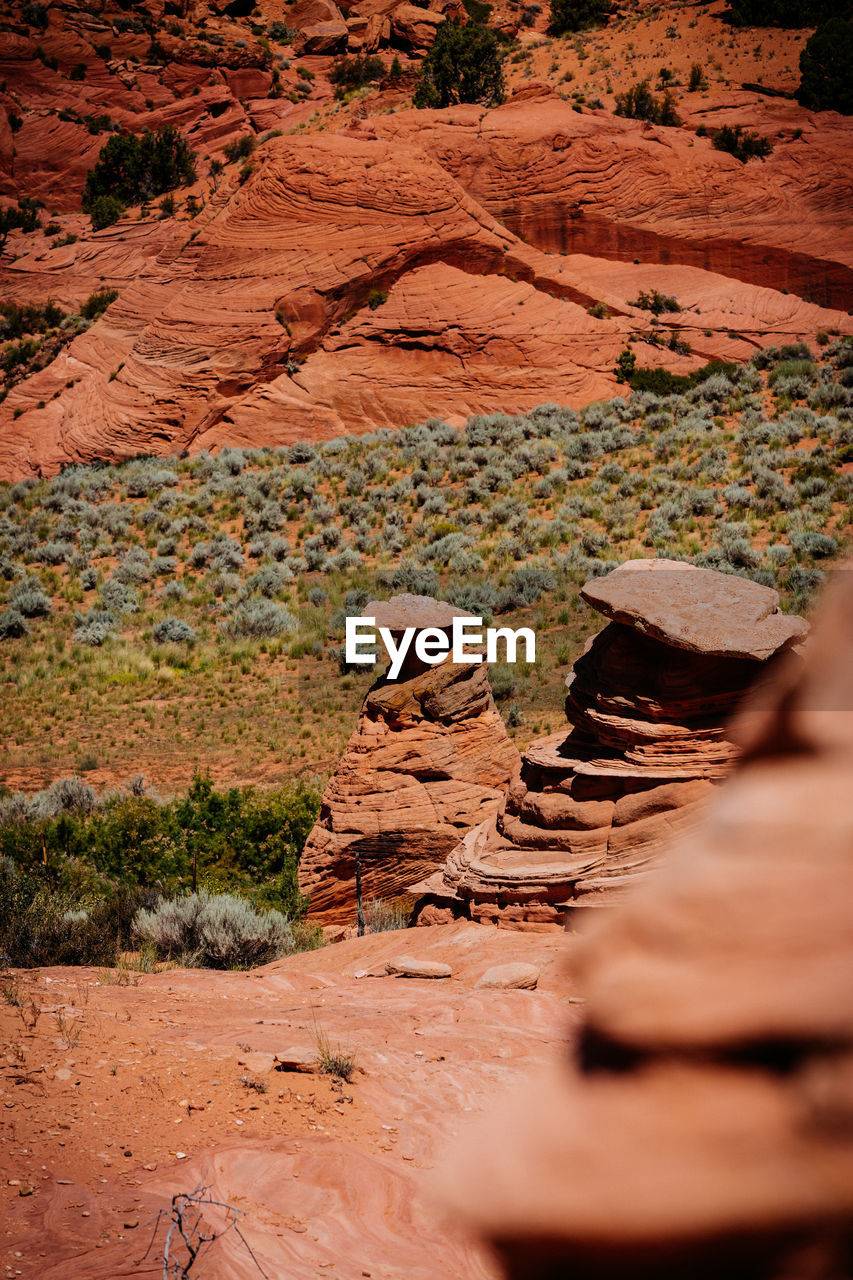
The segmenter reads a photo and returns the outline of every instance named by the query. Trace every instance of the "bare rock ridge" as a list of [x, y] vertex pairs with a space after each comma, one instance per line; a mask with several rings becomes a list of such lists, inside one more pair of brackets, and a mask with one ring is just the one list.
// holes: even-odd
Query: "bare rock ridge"
[[839, 574], [824, 602], [801, 664], [783, 660], [771, 686], [739, 726], [745, 753], [697, 828], [611, 912], [599, 913], [574, 952], [573, 978], [586, 1000], [577, 1051], [471, 1138], [444, 1184], [459, 1217], [494, 1243], [512, 1280], [540, 1280], [553, 1275], [668, 1280], [685, 1275], [842, 1280], [850, 1277], [853, 1228], [853, 922], [853, 820], [848, 796], [853, 768], [853, 582], [849, 571]]
[[[360, 877], [364, 901], [402, 896], [414, 879], [434, 871], [468, 829], [495, 815], [518, 757], [493, 700], [485, 664], [455, 664], [448, 660], [434, 667], [420, 663], [412, 650], [397, 681], [381, 677], [367, 694], [354, 733], [324, 795], [320, 815], [302, 853], [299, 874], [300, 890], [310, 896], [310, 915], [326, 924], [354, 925], [356, 917], [356, 874]], [[367, 604], [363, 614], [398, 634], [408, 626], [450, 629], [453, 616], [471, 616], [444, 603], [406, 595]]]
[[614, 619], [592, 639], [567, 679], [566, 714], [572, 728], [532, 743], [525, 751], [496, 820], [483, 822], [462, 839], [439, 871], [410, 890], [418, 897], [417, 922], [432, 925], [457, 917], [527, 929], [561, 927], [572, 909], [608, 901], [654, 862], [676, 832], [695, 820], [697, 810], [729, 769], [736, 753], [725, 724], [768, 659], [805, 636], [806, 622], [779, 612], [777, 592], [751, 581], [678, 562], [659, 559], [630, 561], [604, 578], [588, 581], [581, 594], [595, 608]]

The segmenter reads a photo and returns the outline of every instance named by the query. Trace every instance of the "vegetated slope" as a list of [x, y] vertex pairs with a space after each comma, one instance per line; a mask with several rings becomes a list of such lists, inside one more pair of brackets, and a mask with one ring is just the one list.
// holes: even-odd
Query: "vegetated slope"
[[493, 670], [495, 693], [514, 732], [524, 739], [562, 727], [565, 672], [589, 633], [591, 619], [576, 599], [579, 583], [622, 559], [661, 552], [752, 575], [780, 589], [787, 606], [801, 612], [824, 567], [849, 539], [852, 454], [850, 343], [821, 337], [825, 358], [817, 361], [800, 345], [765, 353], [746, 365], [710, 371], [693, 387], [636, 391], [577, 411], [547, 405], [526, 415], [475, 416], [461, 431], [442, 422], [274, 450], [225, 450], [219, 455], [68, 469], [56, 478], [0, 485], [0, 611], [5, 678], [1, 773], [10, 790], [35, 788], [80, 766], [102, 787], [143, 769], [163, 791], [186, 786], [196, 766], [211, 767], [217, 781], [272, 782], [291, 772], [331, 771], [353, 727], [371, 672], [341, 673], [343, 619], [378, 594], [408, 590], [442, 596], [476, 613], [535, 626], [539, 640], [536, 667]]

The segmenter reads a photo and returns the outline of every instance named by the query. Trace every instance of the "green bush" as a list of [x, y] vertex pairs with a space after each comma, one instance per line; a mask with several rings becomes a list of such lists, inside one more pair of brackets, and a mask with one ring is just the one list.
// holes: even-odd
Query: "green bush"
[[616, 114], [628, 118], [643, 120], [663, 126], [676, 126], [681, 122], [675, 108], [675, 100], [671, 92], [667, 90], [662, 98], [658, 98], [651, 92], [647, 80], [643, 80], [616, 97]]
[[336, 60], [329, 73], [329, 80], [337, 86], [336, 97], [342, 97], [349, 90], [361, 87], [384, 78], [386, 71], [385, 65], [381, 59], [374, 55], [366, 55], [345, 56]]
[[796, 95], [800, 105], [815, 110], [834, 110], [846, 115], [853, 115], [853, 78], [850, 73], [853, 60], [853, 21], [835, 16], [818, 28], [807, 42], [800, 56], [801, 82]]
[[246, 159], [253, 153], [255, 146], [255, 138], [253, 134], [246, 134], [237, 139], [232, 140], [223, 147], [223, 152], [228, 162], [231, 163], [241, 159]]
[[0, 252], [5, 245], [9, 232], [14, 229], [19, 229], [27, 233], [36, 229], [39, 225], [38, 215], [37, 211], [38, 207], [35, 201], [29, 198], [25, 198], [18, 201], [18, 206], [0, 209]]
[[676, 313], [682, 310], [676, 297], [662, 294], [654, 288], [651, 293], [641, 290], [637, 299], [630, 302], [629, 305], [635, 306], [640, 309], [647, 310], [656, 316], [665, 312]]
[[602, 25], [606, 20], [611, 8], [611, 0], [551, 0], [549, 29], [552, 34], [559, 35], [581, 31]]
[[121, 888], [161, 886], [167, 892], [208, 882], [222, 889], [236, 889], [295, 918], [306, 907], [297, 885], [297, 866], [301, 850], [319, 811], [320, 789], [300, 781], [269, 791], [234, 788], [219, 793], [207, 777], [196, 775], [186, 797], [164, 804], [151, 796], [123, 793], [96, 804], [91, 789], [71, 778], [31, 799], [16, 796], [0, 805], [0, 856], [11, 858], [24, 872], [42, 877], [46, 886], [61, 886], [65, 870], [72, 862], [89, 868], [95, 877]]
[[90, 212], [101, 197], [113, 197], [125, 205], [138, 203], [195, 180], [195, 156], [185, 140], [173, 126], [166, 125], [153, 132], [149, 130], [142, 134], [113, 134], [102, 148], [94, 168], [88, 172], [83, 195], [83, 208]]
[[96, 232], [118, 222], [124, 211], [124, 205], [118, 197], [111, 195], [102, 195], [94, 198], [89, 205], [89, 211], [93, 228]]
[[768, 138], [755, 132], [745, 131], [741, 125], [732, 126], [724, 125], [712, 135], [712, 144], [715, 149], [731, 154], [744, 163], [753, 157], [764, 158], [772, 152], [772, 146]]
[[107, 288], [91, 294], [81, 307], [81, 315], [88, 320], [93, 320], [100, 316], [118, 296], [118, 290]]
[[152, 894], [139, 889], [121, 889], [109, 893], [79, 886], [52, 887], [39, 875], [23, 871], [12, 858], [4, 857], [0, 859], [0, 966], [31, 967], [47, 965], [111, 965], [131, 941], [131, 924], [139, 908], [152, 901]]
[[497, 105], [505, 99], [503, 57], [497, 37], [487, 28], [472, 23], [462, 26], [458, 21], [445, 21], [437, 30], [435, 41], [424, 59], [413, 98], [413, 106], [420, 108], [442, 108], [459, 103], [476, 103], [486, 106]]

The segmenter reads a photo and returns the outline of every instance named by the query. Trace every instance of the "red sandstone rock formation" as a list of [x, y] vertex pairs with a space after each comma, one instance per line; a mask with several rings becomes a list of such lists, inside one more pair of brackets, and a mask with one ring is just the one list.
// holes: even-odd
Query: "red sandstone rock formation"
[[[421, 664], [412, 652], [397, 681], [381, 678], [367, 694], [355, 731], [323, 797], [320, 816], [302, 852], [299, 873], [300, 889], [309, 896], [311, 916], [325, 923], [356, 923], [356, 875], [360, 877], [363, 900], [402, 896], [413, 879], [439, 867], [462, 833], [495, 814], [518, 756], [493, 701], [485, 665], [444, 662], [434, 667]], [[363, 613], [398, 634], [407, 626], [449, 628], [453, 617], [470, 614], [422, 597], [402, 596], [385, 603], [371, 602]]]
[[[399, 143], [324, 135], [270, 140], [256, 154], [257, 171], [238, 191], [224, 185], [192, 223], [168, 223], [165, 230], [125, 221], [74, 246], [68, 259], [53, 260], [59, 249], [20, 258], [3, 272], [11, 296], [48, 297], [66, 268], [85, 274], [92, 254], [107, 244], [124, 259], [130, 280], [106, 315], [45, 370], [15, 387], [0, 409], [0, 475], [13, 476], [55, 471], [66, 462], [241, 443], [277, 445], [446, 414], [455, 422], [467, 412], [525, 409], [546, 401], [579, 405], [619, 391], [611, 370], [630, 332], [648, 324], [648, 315], [619, 302], [611, 319], [594, 319], [585, 309], [597, 296], [586, 277], [586, 262], [559, 261], [522, 243], [473, 201], [438, 163]], [[754, 329], [787, 340], [823, 328], [851, 329], [851, 318], [761, 290], [739, 287], [746, 333]], [[725, 282], [694, 270], [690, 284], [714, 298], [715, 316], [678, 316], [675, 326], [689, 335], [695, 355], [658, 354], [669, 367], [688, 370], [710, 356], [748, 354], [752, 346], [731, 336], [732, 315], [721, 305]], [[388, 302], [372, 311], [363, 305], [374, 290], [388, 291]], [[169, 243], [152, 262], [148, 245]], [[655, 284], [668, 287], [660, 268]]]
[[575, 907], [607, 901], [655, 862], [677, 832], [695, 820], [697, 810], [729, 768], [736, 753], [725, 726], [734, 708], [761, 671], [763, 662], [804, 636], [804, 620], [779, 613], [777, 592], [744, 579], [667, 560], [637, 560], [585, 585], [582, 594], [588, 603], [614, 620], [592, 639], [567, 680], [566, 714], [573, 728], [533, 743], [525, 752], [497, 820], [470, 831], [434, 876], [411, 890], [420, 897], [418, 922], [429, 925], [462, 915], [511, 927], [546, 928], [560, 926]]
[[727, 1276], [840, 1280], [849, 1276], [853, 1225], [853, 824], [849, 796], [853, 764], [853, 592], [849, 572], [839, 575], [806, 647], [805, 667], [788, 663], [742, 724], [743, 760], [706, 813], [702, 826], [614, 911], [599, 916], [576, 955], [573, 973], [588, 1001], [577, 1052], [482, 1130], [449, 1177], [450, 1194], [462, 1219], [484, 1232], [500, 1251], [510, 1276], [532, 1280], [557, 1275], [587, 1278]]
[[684, 128], [662, 128], [600, 112], [577, 114], [568, 101], [542, 90], [533, 98], [527, 88], [484, 117], [480, 107], [462, 106], [438, 112], [411, 111], [371, 117], [353, 127], [359, 135], [414, 142], [443, 165], [482, 205], [530, 243], [552, 252], [585, 254], [622, 261], [680, 262], [774, 289], [785, 288], [828, 306], [846, 309], [853, 305], [853, 244], [846, 215], [853, 197], [853, 177], [843, 159], [850, 151], [853, 129], [851, 119], [836, 115], [813, 116], [789, 102], [741, 92], [715, 104], [703, 104], [701, 120], [711, 131], [732, 118], [764, 133], [802, 129], [804, 136], [777, 146], [765, 162], [746, 165]]

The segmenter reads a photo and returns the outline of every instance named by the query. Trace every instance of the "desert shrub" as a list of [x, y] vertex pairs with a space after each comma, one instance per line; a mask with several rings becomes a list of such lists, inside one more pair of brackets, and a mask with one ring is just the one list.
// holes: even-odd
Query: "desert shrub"
[[117, 890], [107, 885], [82, 891], [71, 887], [58, 888], [48, 885], [40, 876], [23, 871], [9, 856], [0, 859], [0, 966], [31, 967], [54, 965], [110, 965], [130, 943], [132, 919], [143, 903], [151, 900], [152, 894], [137, 890]]
[[371, 899], [364, 903], [364, 916], [367, 933], [375, 933], [402, 929], [407, 927], [411, 913], [404, 901], [397, 899], [386, 900], [380, 899]]
[[26, 618], [31, 618], [45, 616], [51, 612], [52, 604], [51, 598], [44, 592], [37, 578], [29, 578], [22, 580], [15, 584], [10, 594], [8, 602], [10, 607], [16, 609]]
[[275, 909], [257, 909], [248, 902], [231, 894], [212, 894], [204, 890], [184, 897], [162, 901], [150, 910], [143, 909], [138, 912], [133, 923], [134, 932], [139, 939], [150, 944], [162, 959], [178, 958], [194, 966], [225, 969], [243, 969], [265, 963], [293, 950], [294, 942], [292, 926], [288, 918]]
[[32, 798], [14, 797], [0, 805], [0, 856], [10, 857], [26, 872], [43, 876], [48, 884], [60, 884], [65, 870], [74, 860], [117, 887], [161, 887], [172, 893], [192, 883], [192, 878], [214, 880], [219, 888], [236, 890], [260, 904], [271, 905], [295, 918], [304, 911], [305, 903], [298, 890], [296, 872], [299, 855], [319, 811], [320, 788], [300, 781], [264, 792], [249, 788], [216, 791], [209, 779], [197, 774], [186, 796], [165, 805], [154, 796], [123, 792], [96, 803], [77, 779], [65, 780]]
[[155, 132], [147, 131], [141, 135], [129, 134], [113, 134], [102, 147], [96, 164], [87, 174], [83, 197], [83, 208], [93, 213], [93, 203], [103, 197], [111, 197], [124, 205], [138, 203], [195, 180], [195, 156], [185, 140], [172, 125], [164, 125]]
[[797, 554], [816, 559], [824, 558], [834, 555], [838, 550], [838, 542], [832, 537], [813, 530], [790, 531], [789, 539], [794, 550]]
[[18, 608], [8, 608], [0, 612], [0, 639], [4, 640], [24, 637], [29, 634], [30, 629], [26, 619]]
[[463, 26], [453, 20], [445, 22], [438, 28], [434, 42], [423, 61], [412, 104], [420, 108], [441, 108], [465, 102], [491, 106], [502, 102], [505, 96], [505, 86], [502, 62], [503, 56], [497, 37], [492, 31], [475, 23]]
[[118, 290], [107, 288], [91, 294], [81, 306], [81, 315], [86, 319], [91, 320], [95, 319], [103, 313], [111, 303], [118, 298]]
[[130, 585], [112, 577], [103, 583], [100, 590], [100, 594], [104, 609], [112, 614], [131, 614], [139, 611], [139, 603], [136, 593]]
[[256, 141], [254, 134], [247, 134], [226, 144], [222, 150], [229, 164], [240, 160], [246, 160], [255, 149]]
[[641, 309], [649, 311], [658, 316], [664, 312], [678, 312], [682, 309], [676, 297], [662, 294], [654, 288], [651, 293], [641, 290], [636, 300], [631, 301], [629, 305], [635, 306]]
[[772, 145], [768, 138], [752, 131], [744, 131], [743, 126], [724, 125], [712, 135], [712, 144], [715, 149], [729, 153], [745, 164], [752, 157], [764, 158], [772, 152]]
[[281, 593], [293, 580], [293, 573], [284, 565], [274, 562], [263, 564], [257, 572], [247, 578], [244, 585], [244, 590], [247, 595], [258, 594], [268, 598], [272, 598]]
[[19, 229], [27, 233], [33, 231], [39, 226], [38, 213], [38, 207], [32, 198], [23, 198], [18, 201], [17, 207], [11, 206], [0, 209], [0, 252], [5, 245], [9, 232], [14, 229]]
[[667, 90], [661, 98], [656, 97], [651, 91], [647, 80], [642, 80], [623, 93], [616, 96], [616, 114], [627, 118], [643, 120], [663, 126], [677, 126], [680, 122], [675, 106], [675, 100], [671, 92]]
[[75, 626], [73, 637], [74, 643], [94, 647], [102, 647], [106, 640], [115, 634], [116, 621], [114, 615], [110, 611], [93, 609], [85, 614], [76, 611], [74, 616]]
[[536, 602], [544, 592], [552, 591], [556, 586], [556, 579], [552, 570], [545, 565], [527, 564], [519, 567], [511, 574], [506, 592], [502, 603], [505, 608], [522, 607]]
[[42, 563], [56, 566], [65, 563], [74, 552], [74, 544], [67, 541], [50, 541], [36, 548], [33, 558]]
[[606, 20], [611, 8], [611, 0], [551, 0], [549, 30], [553, 35], [561, 35], [585, 30], [602, 25]]
[[153, 638], [156, 643], [193, 643], [196, 638], [196, 632], [193, 627], [183, 620], [173, 617], [167, 617], [156, 623], [153, 629]]
[[122, 215], [125, 207], [123, 203], [118, 197], [111, 195], [100, 195], [93, 198], [89, 204], [89, 210], [92, 226], [95, 231], [104, 229], [118, 222]]
[[225, 637], [231, 639], [249, 638], [254, 639], [272, 638], [297, 631], [297, 622], [287, 608], [263, 597], [255, 597], [240, 603], [227, 621], [221, 624], [220, 630]]
[[385, 65], [379, 57], [369, 54], [340, 57], [334, 62], [329, 72], [329, 79], [337, 88], [336, 96], [341, 97], [349, 90], [361, 87], [384, 78], [386, 70]]
[[113, 574], [114, 581], [124, 584], [142, 584], [148, 582], [151, 576], [151, 560], [147, 551], [142, 547], [134, 546], [122, 556]]

